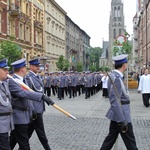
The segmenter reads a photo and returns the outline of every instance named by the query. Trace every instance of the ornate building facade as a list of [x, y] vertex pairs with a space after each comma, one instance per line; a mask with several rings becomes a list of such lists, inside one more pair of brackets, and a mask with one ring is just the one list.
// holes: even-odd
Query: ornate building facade
[[65, 18], [66, 16], [66, 12], [53, 0], [45, 0], [45, 43], [45, 53], [46, 61], [48, 68], [49, 71], [54, 71], [57, 69], [56, 64], [57, 61], [60, 55], [66, 56], [66, 22]]
[[[56, 63], [60, 55], [62, 55], [70, 60], [72, 52], [69, 54], [69, 50], [75, 50], [74, 58], [77, 62], [80, 61], [87, 66], [86, 55], [86, 51], [87, 47], [90, 47], [90, 38], [84, 30], [80, 29], [72, 20], [72, 26], [68, 26], [70, 23], [67, 14], [54, 0], [0, 0], [0, 40], [10, 40], [10, 37], [14, 37], [14, 42], [18, 45], [18, 49], [22, 51], [23, 57], [27, 57], [27, 61], [31, 59], [37, 57], [41, 57], [42, 67], [48, 71], [57, 71]], [[66, 23], [66, 19], [69, 22], [69, 23]], [[67, 46], [65, 45], [67, 41]]]
[[149, 36], [150, 28], [150, 0], [137, 0], [137, 11], [135, 16], [134, 17], [133, 22], [134, 40], [133, 44], [134, 46], [134, 50], [136, 53], [135, 66], [137, 71], [139, 71], [143, 72], [144, 69], [147, 68], [149, 69], [150, 67], [150, 34]]

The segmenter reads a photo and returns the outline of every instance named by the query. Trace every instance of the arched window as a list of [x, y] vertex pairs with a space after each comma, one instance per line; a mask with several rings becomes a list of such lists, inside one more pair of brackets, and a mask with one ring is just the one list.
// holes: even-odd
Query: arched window
[[114, 11], [114, 17], [117, 17], [117, 8], [115, 6]]
[[116, 37], [116, 29], [114, 29], [113, 34], [114, 40]]
[[120, 7], [118, 7], [118, 17], [122, 16], [120, 14]]

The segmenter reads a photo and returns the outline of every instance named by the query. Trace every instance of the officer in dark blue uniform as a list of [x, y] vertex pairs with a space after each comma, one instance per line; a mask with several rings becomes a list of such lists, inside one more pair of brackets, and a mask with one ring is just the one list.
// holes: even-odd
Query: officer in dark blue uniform
[[14, 124], [12, 114], [11, 97], [7, 83], [4, 81], [2, 81], [7, 79], [8, 69], [9, 67], [7, 65], [7, 59], [3, 59], [1, 60], [0, 61], [0, 150], [10, 150], [9, 143], [9, 137], [8, 135], [9, 131], [14, 129]]
[[[33, 101], [34, 110], [37, 112], [37, 118], [31, 122], [28, 131], [29, 137], [31, 137], [34, 130], [35, 130], [39, 139], [45, 150], [51, 150], [49, 145], [48, 143], [48, 139], [47, 139], [44, 127], [43, 118], [43, 113], [45, 110], [45, 106], [43, 102], [42, 101], [40, 102]], [[44, 86], [42, 81], [38, 74], [40, 65], [40, 59], [38, 58], [36, 58], [29, 61], [30, 66], [30, 70], [27, 76], [26, 75], [26, 80], [30, 88], [39, 93], [44, 93]]]
[[107, 136], [104, 141], [100, 150], [111, 150], [118, 136], [118, 134], [120, 134], [124, 142], [127, 149], [128, 150], [137, 150], [137, 148], [135, 138], [133, 131], [132, 123], [130, 115], [130, 100], [125, 88], [123, 80], [123, 72], [125, 72], [127, 68], [127, 59], [128, 55], [120, 55], [113, 58], [113, 59], [115, 62], [115, 70], [109, 75], [108, 88], [109, 97], [110, 105], [111, 105], [109, 110], [106, 116], [111, 121], [110, 123], [109, 132]]

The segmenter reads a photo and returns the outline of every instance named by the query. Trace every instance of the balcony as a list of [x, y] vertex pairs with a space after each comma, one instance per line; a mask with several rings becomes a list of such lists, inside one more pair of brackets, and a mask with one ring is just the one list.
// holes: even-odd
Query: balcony
[[14, 4], [10, 4], [8, 12], [9, 12], [11, 16], [18, 16], [20, 14], [20, 10], [18, 5]]

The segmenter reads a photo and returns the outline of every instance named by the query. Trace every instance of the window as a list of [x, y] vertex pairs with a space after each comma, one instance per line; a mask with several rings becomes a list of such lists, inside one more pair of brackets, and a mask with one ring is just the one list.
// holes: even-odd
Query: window
[[118, 7], [118, 19], [121, 15], [120, 14], [120, 7]]
[[38, 10], [36, 8], [36, 15], [35, 13], [36, 17], [35, 15], [35, 20], [38, 20]]
[[117, 8], [115, 6], [114, 11], [114, 17], [117, 17]]
[[27, 25], [25, 35], [25, 39], [26, 41], [30, 41], [30, 29]]
[[116, 37], [116, 29], [114, 29], [113, 34], [114, 40]]
[[20, 23], [19, 30], [19, 38], [23, 40], [24, 38], [24, 27], [22, 23]]
[[23, 4], [22, 0], [20, 0], [19, 6], [21, 11], [23, 11]]
[[38, 21], [40, 21], [41, 15], [40, 10], [38, 16]]
[[38, 31], [36, 31], [36, 42], [38, 45], [42, 45], [42, 32]]
[[121, 29], [119, 27], [119, 35], [121, 35]]
[[26, 14], [29, 15], [29, 6], [27, 2], [26, 7]]

